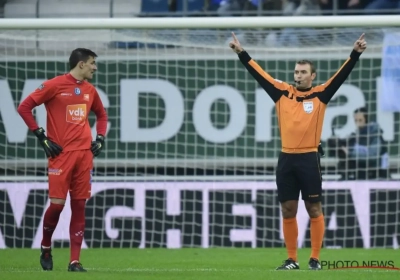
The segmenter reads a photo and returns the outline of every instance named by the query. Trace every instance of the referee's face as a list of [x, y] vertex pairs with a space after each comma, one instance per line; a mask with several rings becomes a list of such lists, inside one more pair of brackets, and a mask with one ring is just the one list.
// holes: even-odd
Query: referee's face
[[303, 89], [309, 88], [312, 86], [312, 82], [314, 79], [316, 75], [315, 73], [311, 73], [311, 68], [310, 64], [296, 64], [294, 72], [294, 79], [296, 82], [296, 88]]

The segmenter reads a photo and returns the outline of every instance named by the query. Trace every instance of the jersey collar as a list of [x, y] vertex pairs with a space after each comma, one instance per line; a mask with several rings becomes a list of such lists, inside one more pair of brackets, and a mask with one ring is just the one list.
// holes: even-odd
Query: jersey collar
[[309, 91], [313, 88], [311, 87], [303, 89], [296, 88], [297, 91], [304, 92], [305, 92]]
[[82, 84], [86, 81], [84, 80], [78, 80], [75, 78], [69, 73], [68, 73], [66, 74], [65, 74], [67, 79], [71, 81], [76, 84]]

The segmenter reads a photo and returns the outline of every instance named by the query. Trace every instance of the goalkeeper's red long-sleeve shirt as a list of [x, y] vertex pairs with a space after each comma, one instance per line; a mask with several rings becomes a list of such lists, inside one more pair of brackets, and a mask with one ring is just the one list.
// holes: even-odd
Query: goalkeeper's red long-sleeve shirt
[[88, 82], [84, 81], [79, 81], [69, 74], [65, 74], [46, 81], [41, 85], [22, 102], [18, 108], [18, 112], [25, 122], [31, 131], [37, 129], [38, 125], [35, 120], [31, 110], [44, 103], [47, 113], [47, 124], [46, 133], [48, 138], [63, 147], [63, 151], [69, 151], [90, 149], [92, 138], [91, 130], [88, 119], [91, 110], [95, 113], [97, 120], [96, 128], [97, 134], [104, 135], [106, 134], [108, 119], [105, 109], [95, 87]]

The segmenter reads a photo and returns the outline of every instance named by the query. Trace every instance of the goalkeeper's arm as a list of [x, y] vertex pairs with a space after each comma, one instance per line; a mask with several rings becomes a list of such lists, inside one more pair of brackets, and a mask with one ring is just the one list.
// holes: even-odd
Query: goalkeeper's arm
[[33, 109], [38, 106], [32, 97], [28, 96], [19, 106], [17, 110], [19, 114], [24, 121], [28, 127], [35, 135], [38, 139], [45, 152], [47, 157], [51, 157], [53, 158], [59, 155], [62, 151], [62, 147], [55, 143], [49, 140], [45, 134], [45, 130], [43, 128], [39, 128], [32, 113]]
[[100, 98], [97, 92], [95, 92], [94, 97], [93, 103], [91, 109], [95, 114], [96, 116], [96, 125], [97, 135], [95, 141], [92, 142], [91, 146], [91, 150], [94, 156], [98, 156], [104, 147], [105, 141], [105, 136], [107, 131], [108, 117], [106, 111]]

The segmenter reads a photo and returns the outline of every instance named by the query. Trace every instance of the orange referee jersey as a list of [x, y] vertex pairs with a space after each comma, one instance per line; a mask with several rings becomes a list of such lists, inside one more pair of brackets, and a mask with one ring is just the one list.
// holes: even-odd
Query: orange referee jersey
[[272, 99], [275, 103], [282, 143], [282, 152], [291, 153], [301, 153], [317, 151], [321, 136], [323, 123], [327, 104], [352, 71], [361, 54], [353, 50], [348, 58], [337, 72], [324, 84], [320, 85], [304, 90], [300, 90], [292, 85], [273, 78], [260, 67], [249, 55], [246, 51], [239, 53], [240, 60], [249, 72]]

